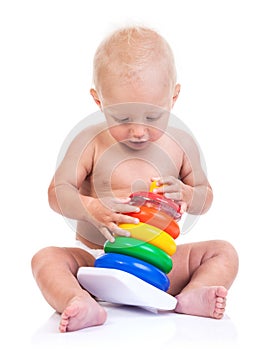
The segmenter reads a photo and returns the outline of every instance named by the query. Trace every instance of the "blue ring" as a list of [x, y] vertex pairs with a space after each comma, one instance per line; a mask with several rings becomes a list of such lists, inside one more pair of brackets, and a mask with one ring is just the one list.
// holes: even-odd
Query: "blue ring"
[[104, 268], [111, 268], [121, 270], [132, 274], [150, 284], [164, 291], [167, 291], [170, 285], [170, 282], [168, 278], [165, 273], [164, 273], [158, 268], [142, 260], [129, 256], [121, 254], [113, 253], [107, 253], [96, 259], [94, 266]]

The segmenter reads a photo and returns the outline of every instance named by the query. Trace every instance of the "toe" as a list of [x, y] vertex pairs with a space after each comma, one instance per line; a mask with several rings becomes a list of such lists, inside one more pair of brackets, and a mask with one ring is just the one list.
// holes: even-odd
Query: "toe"
[[225, 299], [227, 295], [228, 292], [226, 288], [222, 286], [219, 286], [216, 291], [216, 294], [217, 298], [223, 298]]
[[221, 303], [225, 302], [226, 298], [218, 297], [216, 298], [217, 302]]
[[214, 318], [217, 319], [221, 319], [222, 318], [224, 314], [215, 312], [214, 314]]
[[213, 317], [217, 319], [221, 319], [224, 315], [224, 313], [225, 309], [215, 308], [213, 315]]
[[220, 302], [216, 302], [215, 307], [219, 309], [224, 309], [226, 305], [226, 303], [225, 302], [221, 303]]
[[59, 325], [59, 330], [61, 333], [65, 333], [67, 329], [67, 326], [62, 324]]

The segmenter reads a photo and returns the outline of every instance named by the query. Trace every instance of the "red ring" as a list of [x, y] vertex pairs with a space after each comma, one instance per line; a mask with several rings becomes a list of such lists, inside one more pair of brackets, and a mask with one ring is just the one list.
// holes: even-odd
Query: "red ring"
[[176, 220], [179, 221], [181, 217], [180, 209], [181, 209], [180, 205], [168, 198], [166, 198], [162, 195], [151, 192], [135, 192], [130, 195], [131, 201], [129, 204], [141, 207], [142, 206], [154, 207], [156, 209], [163, 212], [172, 217]]
[[142, 206], [140, 208], [140, 212], [138, 213], [134, 212], [130, 213], [127, 213], [127, 215], [137, 218], [142, 222], [156, 227], [164, 231], [170, 235], [173, 239], [175, 239], [179, 236], [180, 232], [180, 229], [177, 223], [172, 217], [161, 211], [152, 207]]

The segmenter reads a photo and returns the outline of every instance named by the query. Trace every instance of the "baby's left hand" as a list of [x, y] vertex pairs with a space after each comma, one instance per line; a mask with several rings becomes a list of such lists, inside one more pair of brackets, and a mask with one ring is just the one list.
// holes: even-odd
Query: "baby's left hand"
[[187, 188], [189, 186], [186, 185], [181, 181], [172, 176], [167, 176], [169, 177], [159, 178], [153, 178], [150, 180], [155, 181], [156, 181], [156, 185], [159, 186], [152, 191], [156, 193], [162, 194], [167, 198], [171, 199], [180, 204], [181, 208], [180, 212], [181, 212], [182, 215], [187, 209], [187, 200], [186, 196]]

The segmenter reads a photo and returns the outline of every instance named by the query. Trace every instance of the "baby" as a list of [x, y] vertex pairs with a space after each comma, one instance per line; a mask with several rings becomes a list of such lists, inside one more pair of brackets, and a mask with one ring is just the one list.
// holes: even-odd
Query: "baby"
[[[180, 86], [176, 81], [176, 71], [172, 52], [166, 41], [157, 33], [151, 29], [139, 27], [129, 27], [118, 30], [105, 39], [98, 48], [94, 60], [94, 88], [90, 92], [95, 102], [105, 116], [105, 122], [90, 126], [81, 131], [70, 145], [63, 160], [56, 171], [49, 188], [49, 202], [52, 209], [66, 217], [77, 221], [76, 240], [77, 246], [71, 248], [51, 247], [45, 248], [36, 253], [32, 260], [33, 274], [46, 300], [61, 316], [59, 328], [61, 332], [78, 330], [86, 327], [100, 325], [106, 321], [106, 311], [88, 292], [82, 289], [75, 277], [80, 266], [93, 266], [95, 259], [103, 253], [103, 245], [107, 239], [113, 243], [115, 235], [128, 236], [128, 232], [118, 227], [120, 223], [138, 224], [139, 220], [126, 214], [138, 211], [138, 208], [130, 204], [129, 195], [135, 191], [148, 191], [151, 181], [156, 180], [159, 187], [154, 191], [181, 204], [181, 211], [196, 215], [204, 214], [210, 207], [213, 195], [211, 187], [201, 166], [198, 148], [190, 135], [181, 129], [169, 126], [170, 112], [180, 93]], [[235, 278], [238, 268], [238, 258], [235, 249], [226, 241], [217, 240], [178, 245], [177, 250], [173, 257], [173, 269], [168, 275], [170, 282], [168, 293], [176, 297], [177, 301], [175, 312], [219, 319], [223, 317], [225, 309], [227, 292]]]

